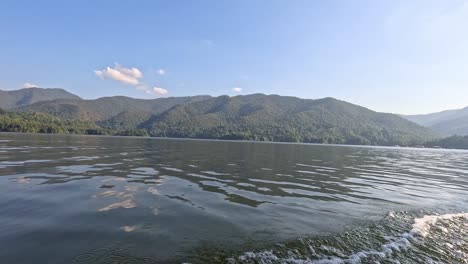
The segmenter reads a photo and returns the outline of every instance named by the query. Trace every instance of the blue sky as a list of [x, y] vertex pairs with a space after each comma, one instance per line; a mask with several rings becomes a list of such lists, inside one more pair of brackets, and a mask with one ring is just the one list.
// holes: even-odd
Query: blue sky
[[230, 95], [258, 93], [289, 95], [307, 98], [335, 97], [379, 111], [410, 114], [431, 112], [468, 106], [468, 2], [459, 0], [411, 0], [352, 1], [266, 0], [235, 0], [99, 1], [39, 1], [5, 0], [0, 3], [0, 89], [11, 90], [33, 85], [41, 87], [62, 87], [85, 98], [119, 95], [145, 98], [207, 94], [214, 95]]

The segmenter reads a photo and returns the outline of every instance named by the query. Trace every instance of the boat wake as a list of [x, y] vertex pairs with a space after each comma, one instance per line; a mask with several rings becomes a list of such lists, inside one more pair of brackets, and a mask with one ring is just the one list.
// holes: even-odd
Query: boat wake
[[[299, 264], [343, 264], [366, 263], [468, 263], [468, 213], [442, 214], [423, 215], [418, 217], [409, 212], [401, 212], [397, 213], [391, 212], [379, 223], [369, 227], [346, 232], [335, 237], [319, 238], [303, 238], [276, 246], [272, 249], [253, 252], [245, 252], [239, 256], [228, 258], [228, 263], [253, 263], [272, 264], [276, 263]], [[405, 229], [409, 231], [401, 232]]]

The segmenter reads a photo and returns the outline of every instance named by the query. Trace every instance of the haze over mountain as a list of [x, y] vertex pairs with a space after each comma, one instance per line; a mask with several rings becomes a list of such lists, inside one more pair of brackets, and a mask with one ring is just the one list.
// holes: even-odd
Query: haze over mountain
[[[39, 117], [46, 121], [49, 115], [56, 126], [50, 130], [68, 133], [88, 133], [130, 135], [147, 135], [165, 137], [178, 137], [274, 141], [355, 144], [386, 145], [414, 145], [435, 137], [430, 130], [396, 115], [376, 112], [363, 107], [332, 98], [325, 98], [316, 100], [276, 95], [252, 94], [231, 97], [227, 96], [212, 97], [208, 96], [178, 97], [161, 98], [149, 100], [131, 98], [122, 96], [106, 97], [93, 100], [73, 99], [52, 99], [58, 96], [51, 96], [52, 100], [39, 101], [9, 109], [20, 115], [26, 115], [26, 119], [37, 118], [27, 113], [41, 113], [46, 115]], [[89, 125], [92, 130], [83, 128]], [[36, 125], [36, 130], [41, 125]]]
[[449, 110], [441, 112], [422, 115], [402, 115], [407, 119], [416, 123], [430, 128], [444, 135], [468, 135], [468, 107], [462, 108], [464, 109]]

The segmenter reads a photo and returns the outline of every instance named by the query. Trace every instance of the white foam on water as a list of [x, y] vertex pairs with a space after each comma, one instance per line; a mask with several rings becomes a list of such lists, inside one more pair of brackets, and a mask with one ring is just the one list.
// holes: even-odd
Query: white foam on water
[[433, 215], [426, 215], [421, 218], [417, 218], [414, 223], [413, 225], [413, 229], [409, 232], [412, 234], [420, 235], [420, 236], [424, 237], [428, 235], [431, 229], [431, 227], [435, 225], [438, 221], [443, 220], [451, 220], [457, 218], [464, 218], [468, 219], [468, 213], [459, 213], [457, 214]]
[[[364, 250], [347, 256], [343, 255], [337, 248], [322, 245], [321, 249], [339, 256], [322, 256], [322, 259], [316, 260], [312, 260], [308, 258], [299, 258], [295, 256], [283, 258], [279, 257], [271, 250], [267, 250], [259, 252], [246, 252], [237, 258], [238, 261], [242, 263], [252, 263], [252, 261], [264, 264], [282, 263], [295, 264], [357, 264], [370, 257], [377, 257], [379, 260], [390, 256], [395, 252], [400, 252], [409, 248], [412, 247], [412, 242], [424, 239], [430, 232], [433, 227], [436, 226], [437, 222], [444, 220], [452, 220], [460, 218], [468, 219], [468, 213], [459, 213], [455, 214], [433, 215], [426, 215], [420, 218], [415, 218], [411, 230], [396, 237], [388, 237], [386, 238], [388, 242], [381, 245], [380, 249], [376, 249]], [[236, 263], [236, 259], [231, 258], [227, 261], [231, 263]], [[391, 211], [387, 216], [394, 218], [395, 214]]]

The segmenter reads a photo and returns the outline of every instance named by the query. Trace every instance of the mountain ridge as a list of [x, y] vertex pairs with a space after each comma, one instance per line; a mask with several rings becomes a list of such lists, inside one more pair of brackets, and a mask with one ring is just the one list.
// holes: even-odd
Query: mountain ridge
[[[364, 107], [330, 97], [318, 99], [303, 99], [291, 96], [258, 94], [230, 96], [225, 95], [213, 97], [209, 96], [174, 97], [150, 99], [139, 99], [122, 96], [104, 97], [90, 100], [80, 99], [65, 99], [61, 98], [45, 101], [40, 101], [10, 109], [3, 125], [3, 131], [58, 131], [62, 133], [109, 134], [122, 135], [147, 135], [159, 137], [175, 137], [272, 141], [371, 145], [415, 145], [437, 137], [430, 130], [394, 114], [376, 112]], [[32, 126], [27, 125], [37, 116], [54, 124], [52, 128], [46, 126], [46, 122]]]
[[419, 115], [400, 115], [403, 117], [418, 124], [431, 128], [435, 131], [447, 136], [456, 135], [468, 135], [468, 107], [459, 109], [449, 110], [434, 113]]
[[[431, 134], [428, 130], [398, 116], [391, 114], [375, 112], [366, 108], [332, 98], [314, 99], [302, 99], [295, 97], [284, 97], [276, 95], [247, 95], [232, 97], [216, 97], [200, 102], [191, 103], [175, 107], [157, 116], [154, 116], [138, 127], [149, 130], [151, 135], [167, 137], [186, 137], [209, 138], [236, 139], [299, 142], [355, 144], [376, 144], [383, 143], [387, 145], [407, 144], [411, 141], [416, 141], [418, 137], [430, 136]], [[409, 137], [405, 140], [398, 140], [402, 137]]]
[[67, 119], [86, 119], [94, 121], [100, 121], [108, 119], [122, 112], [129, 111], [145, 111], [153, 113], [159, 113], [177, 104], [181, 104], [193, 100], [203, 100], [207, 96], [178, 97], [174, 97], [150, 99], [139, 99], [122, 96], [117, 96], [113, 97], [104, 97], [96, 99], [84, 100], [57, 99], [48, 101], [43, 101], [32, 104], [19, 107], [12, 110], [22, 112], [40, 112]]
[[0, 108], [5, 109], [11, 109], [23, 106], [32, 104], [37, 102], [46, 101], [57, 99], [67, 99], [82, 100], [82, 98], [63, 89], [59, 88], [24, 88], [26, 89], [14, 90], [0, 90]]

